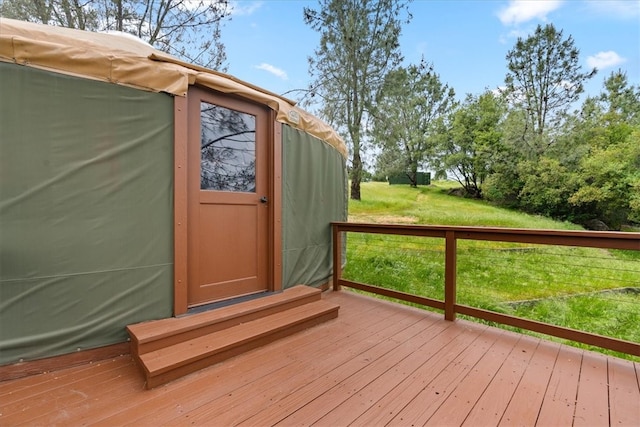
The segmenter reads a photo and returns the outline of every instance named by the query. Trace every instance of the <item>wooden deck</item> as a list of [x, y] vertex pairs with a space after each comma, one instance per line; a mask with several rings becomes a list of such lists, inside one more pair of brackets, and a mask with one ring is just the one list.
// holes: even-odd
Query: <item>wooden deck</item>
[[151, 390], [145, 390], [143, 377], [129, 355], [102, 362], [0, 383], [0, 426], [27, 425], [203, 425], [222, 426], [313, 425], [324, 426], [357, 425], [426, 425], [640, 425], [640, 364], [585, 351], [465, 321], [447, 322], [439, 315], [343, 291], [325, 294], [324, 298], [342, 306], [338, 318]]

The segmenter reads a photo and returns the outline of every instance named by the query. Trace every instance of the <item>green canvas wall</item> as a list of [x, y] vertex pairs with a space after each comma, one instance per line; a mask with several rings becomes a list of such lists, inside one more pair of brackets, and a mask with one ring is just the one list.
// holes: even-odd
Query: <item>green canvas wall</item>
[[138, 321], [171, 316], [173, 304], [172, 200], [173, 152], [173, 99], [168, 95], [141, 91], [111, 84], [76, 78], [7, 63], [0, 63], [0, 364], [66, 353], [127, 340], [124, 326]]
[[[125, 325], [173, 315], [173, 99], [168, 95], [141, 91], [116, 85], [67, 76], [7, 63], [0, 63], [0, 364], [53, 356], [125, 341]], [[314, 137], [285, 125], [283, 129], [283, 286], [287, 288], [299, 283], [314, 285], [326, 282], [332, 273], [330, 222], [347, 220], [347, 178], [344, 158], [333, 147]]]
[[339, 152], [329, 145], [314, 137], [285, 125], [283, 129], [283, 223], [282, 227], [283, 241], [283, 287], [287, 288], [299, 284], [317, 285], [328, 281], [332, 273], [332, 250], [330, 221], [347, 221], [347, 180], [345, 160]]

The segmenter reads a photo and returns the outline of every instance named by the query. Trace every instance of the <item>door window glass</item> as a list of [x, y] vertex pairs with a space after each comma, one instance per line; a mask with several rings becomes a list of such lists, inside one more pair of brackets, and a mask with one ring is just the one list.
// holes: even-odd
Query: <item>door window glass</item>
[[205, 102], [201, 102], [201, 189], [205, 190], [243, 192], [256, 192], [256, 157], [255, 153], [256, 117], [250, 114], [226, 108]]

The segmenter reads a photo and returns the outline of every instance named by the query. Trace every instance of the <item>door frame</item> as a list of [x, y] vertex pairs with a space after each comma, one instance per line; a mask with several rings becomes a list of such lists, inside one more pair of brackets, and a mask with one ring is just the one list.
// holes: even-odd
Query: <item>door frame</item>
[[[188, 192], [188, 97], [194, 86], [191, 85], [186, 97], [174, 96], [174, 186], [173, 190], [174, 202], [174, 298], [173, 315], [177, 316], [187, 313], [188, 307]], [[266, 106], [269, 110], [268, 127], [268, 194], [269, 199], [268, 210], [268, 268], [267, 279], [269, 283], [269, 291], [280, 291], [282, 287], [282, 154], [282, 124], [275, 121], [275, 112]], [[218, 96], [231, 97], [235, 96], [216, 91], [205, 87], [197, 86], [198, 90], [210, 91]], [[245, 102], [257, 103], [249, 99], [241, 98]]]

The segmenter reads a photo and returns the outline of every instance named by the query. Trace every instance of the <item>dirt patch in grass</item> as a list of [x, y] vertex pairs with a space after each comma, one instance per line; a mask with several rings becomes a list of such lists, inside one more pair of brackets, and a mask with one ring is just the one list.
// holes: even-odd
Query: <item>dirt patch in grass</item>
[[417, 224], [419, 220], [417, 217], [409, 216], [404, 216], [383, 214], [379, 215], [353, 214], [349, 214], [349, 222], [364, 222], [386, 224]]

